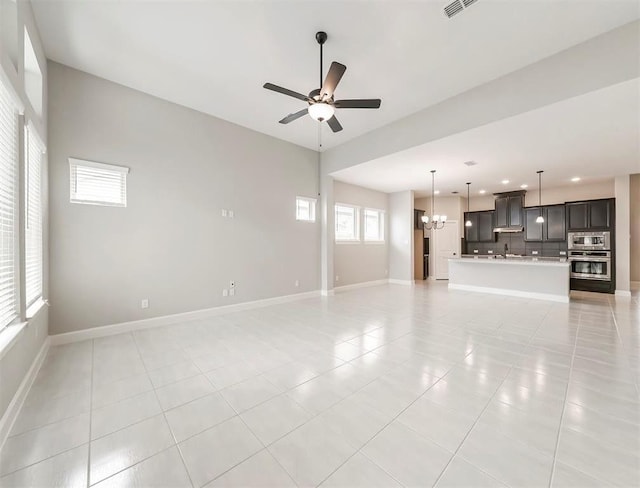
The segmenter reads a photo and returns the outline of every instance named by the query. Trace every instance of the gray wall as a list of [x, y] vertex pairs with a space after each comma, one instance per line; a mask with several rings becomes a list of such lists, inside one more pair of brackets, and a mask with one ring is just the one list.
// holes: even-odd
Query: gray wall
[[[51, 227], [51, 334], [319, 289], [319, 225], [295, 221], [295, 195], [316, 197], [318, 193], [317, 153], [51, 62], [49, 66], [49, 143]], [[113, 208], [69, 203], [69, 157], [128, 166], [128, 208]], [[232, 279], [236, 281], [236, 297], [222, 297], [222, 291]], [[234, 210], [235, 219], [221, 218], [222, 208]], [[139, 301], [148, 297], [151, 308], [142, 311]]]
[[333, 193], [335, 202], [353, 205], [363, 208], [379, 209], [384, 211], [385, 229], [385, 240], [383, 244], [375, 243], [368, 243], [363, 240], [364, 232], [364, 223], [361, 213], [360, 226], [360, 235], [362, 240], [357, 243], [334, 243], [334, 271], [339, 280], [335, 282], [335, 286], [343, 286], [377, 280], [386, 279], [388, 271], [389, 215], [389, 194], [337, 181], [334, 181]]
[[389, 278], [396, 280], [413, 283], [414, 255], [413, 231], [414, 223], [414, 215], [413, 211], [414, 207], [414, 191], [395, 192], [389, 195], [389, 219], [390, 223], [389, 238], [390, 245], [389, 252]]
[[[17, 2], [17, 9], [17, 62], [17, 67], [12, 64], [10, 55], [4, 50], [7, 46], [0, 40], [0, 63], [5, 76], [3, 81], [8, 83], [25, 105], [24, 110], [25, 119], [32, 122], [43, 141], [47, 142], [46, 106], [47, 102], [47, 63], [31, 7], [30, 2]], [[27, 324], [14, 341], [9, 349], [3, 351], [0, 355], [0, 417], [4, 416], [7, 408], [41, 348], [48, 335], [48, 310], [44, 306], [32, 318], [27, 320]], [[25, 27], [27, 29], [43, 76], [43, 117], [38, 116], [31, 106], [25, 94], [23, 57], [24, 43], [23, 35]], [[48, 297], [48, 255], [46, 193], [46, 180], [43, 187], [45, 205], [44, 214], [44, 273], [43, 290], [44, 298]], [[47, 170], [45, 159], [43, 168], [45, 175]]]

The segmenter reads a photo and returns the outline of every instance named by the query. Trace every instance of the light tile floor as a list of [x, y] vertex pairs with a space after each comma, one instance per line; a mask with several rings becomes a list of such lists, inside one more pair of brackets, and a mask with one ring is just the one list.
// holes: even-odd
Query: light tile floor
[[338, 293], [335, 297], [302, 301], [51, 348], [10, 435], [0, 453], [0, 486], [120, 487], [181, 486], [207, 487], [290, 486], [429, 486], [568, 487], [640, 485], [640, 409], [638, 385], [640, 366], [640, 308], [637, 295], [629, 299], [578, 293], [569, 305], [449, 291], [444, 283], [430, 283], [413, 288], [387, 285]]

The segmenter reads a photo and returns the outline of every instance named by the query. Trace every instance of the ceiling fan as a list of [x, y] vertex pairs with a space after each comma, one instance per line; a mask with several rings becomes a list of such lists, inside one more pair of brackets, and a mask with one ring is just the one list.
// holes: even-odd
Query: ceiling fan
[[381, 99], [360, 99], [334, 100], [334, 92], [346, 70], [346, 66], [337, 62], [332, 63], [323, 84], [322, 78], [323, 68], [323, 46], [329, 36], [321, 31], [316, 33], [315, 37], [320, 47], [320, 80], [321, 88], [312, 90], [308, 96], [270, 83], [264, 83], [264, 88], [293, 97], [306, 102], [308, 106], [297, 112], [288, 115], [278, 122], [282, 124], [287, 124], [307, 114], [319, 122], [326, 121], [333, 132], [340, 132], [343, 128], [335, 116], [335, 109], [351, 108], [356, 109], [378, 109], [381, 104]]

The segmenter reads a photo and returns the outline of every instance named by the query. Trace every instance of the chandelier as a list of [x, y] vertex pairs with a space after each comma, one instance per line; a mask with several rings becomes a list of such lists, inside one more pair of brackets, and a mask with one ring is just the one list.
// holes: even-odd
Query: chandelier
[[435, 185], [434, 181], [435, 175], [436, 170], [431, 170], [432, 180], [431, 207], [432, 217], [426, 216], [427, 215], [422, 216], [422, 221], [426, 230], [438, 230], [443, 228], [447, 219], [447, 215], [441, 215], [435, 214]]

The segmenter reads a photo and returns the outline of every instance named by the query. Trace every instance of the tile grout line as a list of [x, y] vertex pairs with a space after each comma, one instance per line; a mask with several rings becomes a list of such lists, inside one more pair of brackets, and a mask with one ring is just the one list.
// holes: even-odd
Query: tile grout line
[[[612, 305], [611, 301], [608, 300], [609, 311], [610, 311], [615, 327], [617, 336], [620, 343], [623, 347], [623, 351], [625, 349], [624, 345], [625, 345], [620, 334], [618, 323], [615, 312]], [[634, 371], [631, 362], [628, 357], [626, 351], [623, 354], [630, 371]], [[637, 375], [633, 375], [633, 381], [637, 392], [640, 393], [640, 386], [638, 383], [638, 379]]]
[[577, 344], [582, 322], [581, 316], [583, 312], [580, 312], [578, 319], [578, 324], [575, 335], [573, 351], [570, 366], [564, 398], [563, 404], [555, 447], [554, 447], [552, 467], [548, 486], [552, 487], [554, 481], [556, 468], [558, 451], [560, 444], [562, 431], [568, 400], [568, 395], [571, 384], [571, 380], [573, 372], [573, 367], [575, 359]]
[[[144, 360], [138, 343], [134, 332], [131, 332], [132, 338], [139, 355], [147, 376], [151, 384], [154, 395], [160, 409], [166, 425], [173, 440], [174, 444], [165, 450], [175, 447], [177, 450], [186, 473], [193, 488], [195, 485], [188, 469], [182, 453], [166, 416], [166, 413], [159, 399], [155, 386], [151, 380], [147, 366]], [[163, 450], [148, 457], [138, 463], [138, 464], [157, 455]], [[120, 472], [130, 469], [133, 466], [128, 466]], [[184, 349], [180, 346], [180, 350], [184, 353]]]
[[92, 416], [93, 394], [93, 383], [95, 355], [95, 342], [93, 339], [91, 342], [91, 371], [90, 388], [89, 411], [89, 427], [88, 444], [87, 463], [87, 467], [86, 471], [87, 475], [87, 488], [91, 485], [91, 465], [92, 423]]
[[[465, 442], [476, 426], [478, 422], [493, 400], [497, 392], [502, 386], [508, 377], [514, 369], [514, 364], [512, 363], [509, 368], [510, 369], [496, 388], [480, 413], [457, 447], [452, 456], [446, 464], [434, 482], [433, 486], [436, 486], [453, 460], [455, 458]], [[532, 341], [551, 311], [551, 306], [543, 316], [535, 331], [524, 346], [523, 351], [530, 346]], [[483, 472], [486, 472], [468, 461], [467, 462], [475, 468]], [[504, 484], [504, 481], [496, 480]], [[490, 475], [494, 480], [495, 476]]]

